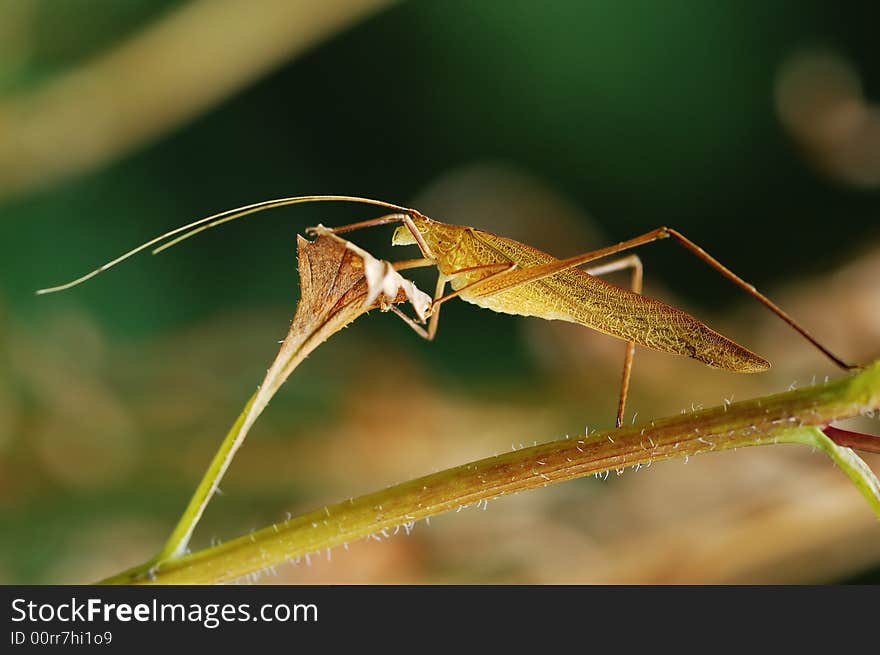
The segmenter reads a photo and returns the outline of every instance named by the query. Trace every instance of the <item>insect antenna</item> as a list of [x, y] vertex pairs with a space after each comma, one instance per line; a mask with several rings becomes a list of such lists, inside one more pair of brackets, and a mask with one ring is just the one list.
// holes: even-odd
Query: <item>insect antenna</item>
[[318, 202], [347, 202], [371, 205], [403, 212], [412, 211], [404, 207], [378, 200], [352, 196], [330, 195], [314, 195], [312, 196], [299, 196], [263, 201], [224, 211], [195, 221], [162, 234], [132, 249], [78, 278], [63, 284], [38, 290], [36, 294], [41, 295], [66, 290], [79, 285], [146, 249], [153, 248], [154, 255], [181, 242], [203, 231], [260, 211], [291, 205]]

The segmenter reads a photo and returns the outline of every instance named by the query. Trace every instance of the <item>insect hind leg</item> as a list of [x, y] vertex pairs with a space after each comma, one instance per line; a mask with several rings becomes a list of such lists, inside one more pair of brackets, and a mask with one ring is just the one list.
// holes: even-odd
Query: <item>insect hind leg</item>
[[669, 227], [661, 227], [615, 245], [584, 253], [572, 257], [522, 269], [512, 273], [483, 291], [484, 295], [492, 295], [531, 282], [549, 277], [569, 268], [578, 267], [591, 261], [615, 254], [659, 240], [671, 238], [692, 254], [754, 298], [784, 321], [836, 365], [844, 370], [856, 370], [864, 367], [848, 363], [836, 356], [776, 304], [692, 241], [679, 232]]

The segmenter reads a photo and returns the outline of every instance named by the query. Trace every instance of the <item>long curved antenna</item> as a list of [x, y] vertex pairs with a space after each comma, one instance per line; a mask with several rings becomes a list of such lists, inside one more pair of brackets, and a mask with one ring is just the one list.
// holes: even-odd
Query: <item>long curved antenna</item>
[[[52, 293], [72, 288], [92, 278], [144, 250], [160, 244], [153, 252], [155, 254], [173, 246], [205, 230], [242, 217], [265, 210], [290, 205], [317, 202], [348, 202], [372, 205], [406, 213], [414, 210], [387, 202], [367, 198], [337, 195], [315, 195], [313, 196], [298, 196], [264, 201], [224, 211], [198, 220], [165, 233], [150, 240], [104, 264], [98, 268], [72, 281], [57, 286], [36, 290], [37, 295]], [[166, 243], [161, 242], [176, 236], [177, 237]]]

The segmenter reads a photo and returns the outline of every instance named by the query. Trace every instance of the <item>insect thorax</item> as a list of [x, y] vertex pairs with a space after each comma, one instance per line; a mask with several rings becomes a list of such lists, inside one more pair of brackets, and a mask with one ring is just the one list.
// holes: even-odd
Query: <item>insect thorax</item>
[[[436, 259], [438, 269], [443, 273], [459, 269], [469, 264], [460, 260], [468, 258], [462, 242], [467, 240], [468, 228], [461, 226], [443, 223], [419, 216], [412, 216], [413, 223]], [[392, 245], [416, 245], [417, 241], [407, 225], [402, 225], [396, 228], [392, 238]]]

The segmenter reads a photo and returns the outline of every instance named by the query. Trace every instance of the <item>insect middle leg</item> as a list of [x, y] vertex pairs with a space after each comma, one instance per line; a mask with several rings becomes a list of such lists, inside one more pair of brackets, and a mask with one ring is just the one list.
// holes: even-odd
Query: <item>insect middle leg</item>
[[[643, 280], [643, 266], [639, 256], [634, 254], [610, 262], [606, 264], [585, 269], [585, 272], [591, 275], [598, 276], [607, 274], [622, 270], [631, 269], [631, 275], [630, 290], [641, 295]], [[622, 425], [632, 370], [635, 348], [635, 341], [628, 341], [626, 347], [616, 420], [616, 425], [619, 429]]]
[[[428, 340], [433, 340], [438, 326], [440, 308], [443, 303], [463, 293], [500, 277], [517, 267], [513, 262], [499, 262], [460, 269], [452, 272], [449, 277], [441, 275], [438, 279], [430, 322], [427, 330], [395, 306], [389, 308], [409, 325], [418, 334]], [[636, 293], [641, 293], [643, 280], [643, 265], [638, 255], [633, 254], [607, 263], [586, 269], [587, 274], [598, 276], [624, 270], [631, 270], [631, 290]], [[628, 393], [635, 350], [635, 342], [629, 341], [626, 346], [616, 421], [617, 427], [621, 427]], [[482, 270], [494, 272], [449, 294], [443, 295], [447, 279], [456, 275]], [[395, 270], [402, 270], [430, 264], [430, 260], [416, 259], [394, 263]]]

